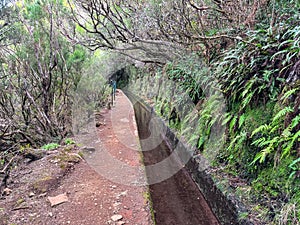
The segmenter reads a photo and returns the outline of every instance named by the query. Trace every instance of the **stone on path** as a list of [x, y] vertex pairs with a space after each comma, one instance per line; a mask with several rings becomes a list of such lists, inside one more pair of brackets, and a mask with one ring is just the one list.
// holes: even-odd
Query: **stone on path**
[[60, 204], [68, 201], [68, 197], [67, 197], [66, 193], [62, 194], [61, 194], [54, 197], [50, 197], [49, 195], [48, 200], [50, 201], [51, 207], [53, 207]]
[[121, 215], [115, 215], [111, 217], [112, 221], [116, 222], [117, 221], [122, 220], [123, 216]]
[[3, 190], [3, 194], [8, 196], [9, 195], [12, 193], [12, 190], [8, 188], [6, 188]]

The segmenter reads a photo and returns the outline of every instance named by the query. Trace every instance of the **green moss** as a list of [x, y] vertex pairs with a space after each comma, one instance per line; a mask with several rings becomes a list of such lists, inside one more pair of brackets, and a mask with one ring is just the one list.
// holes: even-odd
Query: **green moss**
[[240, 220], [240, 221], [245, 219], [248, 218], [249, 214], [248, 212], [242, 212], [238, 214], [238, 220]]
[[71, 145], [76, 143], [73, 139], [69, 138], [66, 138], [64, 142], [66, 145]]
[[156, 224], [155, 218], [155, 214], [153, 206], [153, 203], [151, 197], [149, 188], [148, 187], [147, 191], [143, 192], [143, 196], [145, 200], [146, 204], [148, 204], [150, 208], [150, 211], [153, 224], [154, 225]]
[[82, 159], [84, 157], [84, 153], [81, 151], [79, 151], [78, 154]]
[[[250, 179], [255, 179], [263, 166], [264, 165], [250, 165], [253, 160], [259, 149], [252, 145], [251, 144], [252, 142], [250, 137], [252, 132], [258, 127], [262, 125], [271, 121], [273, 113], [275, 103], [271, 102], [264, 105], [260, 105], [255, 108], [247, 107], [244, 113], [235, 117], [235, 120], [231, 120], [228, 125], [227, 142], [224, 147], [221, 151], [218, 157], [220, 161], [224, 161], [227, 162], [228, 171], [239, 174], [240, 177]], [[229, 113], [233, 116], [238, 114], [234, 110]], [[229, 130], [229, 126], [231, 127]]]
[[78, 154], [73, 153], [75, 154], [70, 153], [71, 150], [68, 148], [58, 154], [55, 158], [59, 161], [59, 165], [61, 169], [66, 169], [68, 165], [68, 163], [76, 163], [80, 162], [80, 161], [82, 157]]
[[244, 130], [251, 133], [252, 131], [261, 125], [268, 123], [271, 121], [274, 109], [275, 104], [274, 102], [270, 102], [265, 105], [261, 105], [255, 108], [252, 108], [248, 107], [245, 112], [245, 120], [244, 124], [243, 129]]
[[252, 183], [254, 189], [259, 195], [262, 193], [266, 193], [272, 198], [279, 198], [284, 199], [289, 197], [295, 190], [293, 190], [293, 186], [294, 180], [290, 179], [289, 180], [290, 170], [288, 166], [292, 161], [292, 157], [284, 159], [283, 159], [278, 166], [274, 168], [274, 166], [270, 165], [262, 170], [259, 174], [257, 178]]
[[59, 147], [60, 145], [56, 143], [48, 143], [50, 144], [43, 145], [41, 148], [41, 149], [48, 150], [53, 150]]
[[39, 193], [44, 193], [48, 190], [52, 183], [55, 179], [53, 177], [46, 175], [41, 178], [37, 180], [33, 183], [33, 189]]
[[22, 204], [22, 203], [26, 201], [22, 198], [18, 199], [16, 202], [16, 206], [18, 206]]

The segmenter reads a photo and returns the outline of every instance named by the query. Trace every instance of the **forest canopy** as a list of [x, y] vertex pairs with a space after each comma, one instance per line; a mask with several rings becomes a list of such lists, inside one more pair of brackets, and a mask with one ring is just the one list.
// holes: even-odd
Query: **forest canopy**
[[[300, 93], [300, 2], [296, 0], [149, 0], [19, 0], [1, 0], [0, 5], [0, 151], [1, 158], [0, 166], [6, 165], [14, 155], [20, 154], [25, 147], [39, 147], [47, 143], [60, 141], [73, 133], [72, 122], [72, 111], [76, 98], [76, 91], [81, 90], [85, 101], [98, 103], [87, 106], [92, 110], [96, 107], [103, 107], [107, 97], [107, 78], [117, 71], [126, 68], [138, 84], [143, 77], [172, 80], [190, 96], [198, 111], [197, 130], [191, 133], [185, 138], [195, 144], [198, 152], [203, 153], [210, 143], [209, 138], [213, 126], [223, 121], [221, 125], [225, 126], [225, 135], [219, 155], [214, 163], [230, 174], [244, 180], [250, 186], [259, 203], [259, 195], [268, 200], [260, 205], [267, 212], [259, 214], [261, 220], [283, 224], [299, 224], [300, 212], [299, 202], [300, 152]], [[168, 120], [175, 119], [180, 110], [172, 101], [164, 96], [156, 96], [155, 101], [159, 114]], [[204, 90], [206, 86], [212, 86], [221, 93], [226, 105], [226, 113], [221, 115], [214, 111], [218, 98], [213, 91], [209, 101]], [[185, 126], [184, 122], [195, 120], [194, 114], [183, 120], [172, 121], [172, 127], [179, 130]], [[140, 65], [138, 69], [131, 65]]]

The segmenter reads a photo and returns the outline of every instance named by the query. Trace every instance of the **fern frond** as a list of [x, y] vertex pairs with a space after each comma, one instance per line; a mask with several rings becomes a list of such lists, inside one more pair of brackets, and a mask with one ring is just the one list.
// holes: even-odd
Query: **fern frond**
[[285, 147], [284, 148], [282, 152], [281, 158], [282, 158], [289, 155], [291, 153], [292, 147], [293, 147], [296, 140], [298, 140], [298, 139], [300, 136], [300, 130], [296, 132], [293, 136], [289, 142], [287, 142], [287, 146]]
[[242, 104], [242, 108], [245, 108], [251, 101], [251, 100], [255, 93], [255, 91], [248, 93], [246, 97], [243, 99]]
[[260, 146], [260, 144], [266, 141], [266, 138], [264, 137], [262, 137], [252, 142], [251, 145]]
[[254, 165], [256, 162], [262, 158], [262, 152], [258, 152], [260, 153], [257, 153], [255, 157], [251, 163], [250, 162], [250, 166]]
[[286, 114], [294, 111], [293, 108], [292, 108], [289, 106], [288, 106], [284, 108], [277, 113], [274, 117], [272, 121], [272, 123], [273, 123], [286, 115]]
[[237, 120], [237, 116], [234, 116], [230, 123], [229, 127], [229, 131], [232, 132]]
[[281, 143], [282, 141], [282, 139], [281, 141], [279, 136], [278, 136], [274, 137], [274, 138], [261, 143], [259, 146], [260, 147], [262, 147], [267, 145], [272, 146], [272, 148], [276, 147], [280, 141]]
[[278, 125], [274, 125], [276, 126], [273, 126], [269, 133], [271, 134], [277, 131], [278, 131], [280, 126]]
[[272, 153], [273, 148], [270, 144], [269, 146], [261, 151], [261, 156], [259, 160], [260, 163], [263, 163], [265, 160], [268, 154], [269, 155], [271, 153]]
[[199, 148], [201, 148], [204, 144], [206, 139], [205, 136], [201, 136], [198, 141], [197, 146]]
[[265, 124], [263, 125], [262, 125], [257, 128], [252, 132], [251, 137], [252, 137], [256, 134], [260, 132], [264, 133], [265, 132], [269, 130], [270, 130], [271, 127], [269, 125]]
[[291, 123], [291, 128], [295, 128], [300, 122], [300, 115], [298, 115], [294, 118], [293, 119]]
[[226, 113], [224, 117], [225, 117], [222, 123], [222, 125], [226, 125], [233, 117], [233, 114], [229, 113]]
[[300, 156], [299, 158], [293, 161], [289, 166], [289, 168], [293, 169], [294, 170], [298, 169], [296, 168], [298, 167], [294, 166], [300, 162]]
[[242, 114], [239, 118], [239, 128], [241, 128], [241, 127], [244, 123], [246, 119], [246, 118], [245, 114]]
[[234, 149], [234, 147], [240, 138], [242, 136], [238, 135], [234, 137], [230, 143], [227, 149], [229, 151], [235, 150]]

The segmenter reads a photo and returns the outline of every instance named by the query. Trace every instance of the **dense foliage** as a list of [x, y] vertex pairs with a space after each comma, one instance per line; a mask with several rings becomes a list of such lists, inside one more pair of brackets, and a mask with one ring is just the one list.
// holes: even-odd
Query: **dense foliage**
[[[147, 71], [136, 71], [131, 88], [136, 88], [139, 94], [145, 92], [145, 97], [154, 101], [157, 112], [168, 121], [170, 126], [177, 130], [178, 135], [192, 145], [196, 146], [195, 157], [199, 152], [211, 158], [211, 162], [221, 174], [226, 173], [228, 178], [229, 187], [234, 189], [236, 194], [241, 196], [241, 200], [252, 207], [249, 213], [241, 216], [260, 220], [260, 223], [273, 224], [300, 224], [300, 191], [299, 187], [300, 167], [300, 90], [300, 24], [299, 3], [294, 1], [273, 1], [267, 8], [258, 12], [255, 26], [247, 30], [240, 27], [239, 34], [240, 40], [229, 41], [229, 46], [207, 60], [198, 52], [168, 63], [161, 69], [155, 72], [151, 68], [149, 76]], [[194, 103], [194, 108], [183, 114], [186, 105], [190, 104], [183, 93]], [[221, 137], [215, 134], [222, 131], [222, 124], [225, 134]], [[225, 102], [226, 110], [220, 106]], [[216, 45], [221, 39], [215, 41]]]
[[[65, 137], [72, 134], [72, 114], [74, 99], [74, 95], [82, 85], [81, 77], [83, 73], [97, 74], [98, 88], [90, 85], [92, 81], [96, 85], [95, 81], [86, 79], [88, 84], [85, 90], [90, 92], [85, 94], [101, 105], [107, 96], [105, 85], [105, 80], [102, 76], [101, 71], [96, 72], [99, 68], [100, 56], [92, 53], [80, 45], [73, 42], [78, 32], [75, 25], [69, 16], [70, 12], [66, 1], [47, 0], [43, 1], [1, 1], [0, 11], [1, 15], [0, 26], [0, 112], [0, 162], [1, 174], [7, 172], [12, 158], [21, 153], [23, 149], [30, 147], [39, 147], [52, 142], [58, 143]], [[0, 185], [2, 189], [2, 178]]]
[[61, 138], [69, 132], [70, 120], [69, 116], [70, 112], [71, 95], [77, 80], [80, 75], [80, 70], [87, 55], [81, 47], [72, 46], [60, 32], [61, 24], [66, 22], [63, 16], [66, 11], [61, 2], [57, 1], [25, 1], [23, 2], [17, 2], [15, 6], [10, 5], [6, 7], [11, 17], [14, 17], [12, 22], [7, 26], [10, 26], [10, 31], [6, 33], [2, 42], [1, 55], [1, 97], [0, 104], [1, 126], [1, 145], [4, 146], [11, 143], [36, 145], [50, 140], [54, 137]]
[[[174, 1], [168, 0], [135, 1], [89, 0], [84, 1], [40, 0], [30, 1], [24, 0], [10, 4], [3, 0], [0, 6], [0, 62], [0, 140], [2, 165], [7, 162], [6, 155], [17, 145], [40, 145], [65, 136], [71, 132], [71, 112], [74, 101], [73, 94], [78, 89], [81, 94], [75, 105], [89, 108], [91, 112], [97, 105], [93, 104], [105, 96], [107, 91], [104, 86], [96, 92], [97, 87], [105, 82], [100, 76], [104, 73], [108, 75], [128, 64], [142, 65], [142, 69], [132, 68], [128, 71], [134, 84], [130, 88], [136, 89], [154, 102], [156, 111], [169, 122], [170, 126], [177, 130], [179, 135], [196, 148], [195, 157], [199, 154], [206, 155], [217, 171], [228, 175], [230, 185], [252, 208], [249, 214], [243, 216], [270, 224], [299, 224], [300, 216], [300, 143], [300, 13], [300, 3], [296, 0], [251, 0], [247, 1], [191, 0]], [[93, 50], [101, 48], [112, 52], [106, 55], [92, 54], [79, 43]], [[232, 184], [233, 180], [238, 180], [241, 185]], [[80, 100], [93, 103], [84, 105]]]

